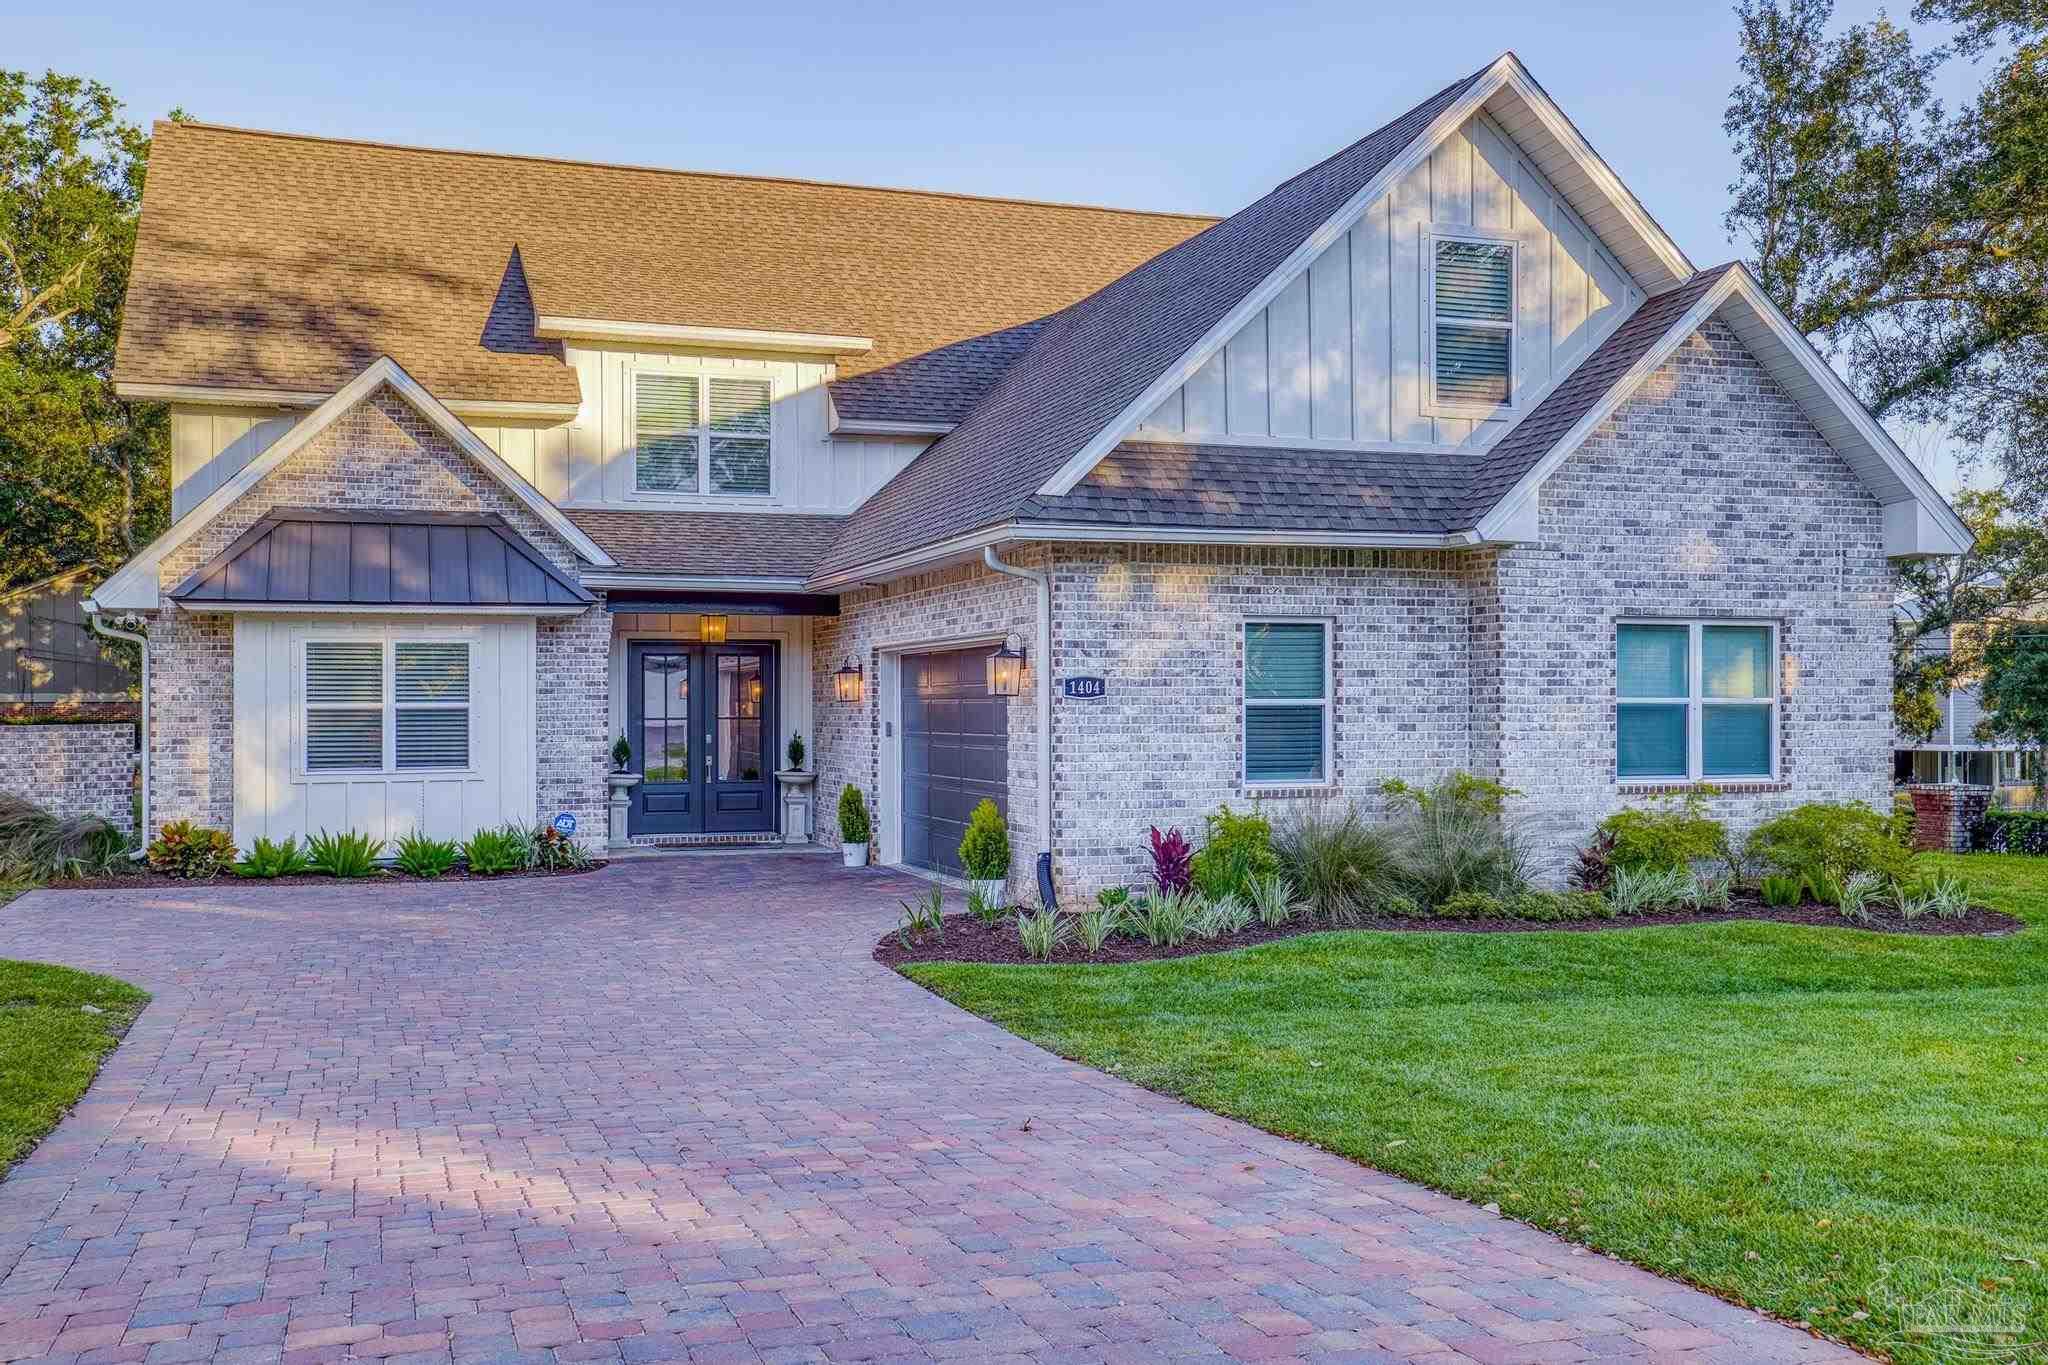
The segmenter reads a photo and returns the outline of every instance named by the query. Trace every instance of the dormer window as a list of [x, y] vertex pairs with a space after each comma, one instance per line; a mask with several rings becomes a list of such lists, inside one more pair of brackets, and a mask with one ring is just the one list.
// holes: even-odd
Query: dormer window
[[636, 490], [649, 494], [766, 496], [771, 492], [771, 385], [769, 380], [735, 376], [643, 371], [633, 375], [633, 440]]
[[1516, 251], [1514, 241], [1433, 233], [1430, 256], [1431, 365], [1432, 410], [1440, 414], [1486, 416], [1513, 405]]

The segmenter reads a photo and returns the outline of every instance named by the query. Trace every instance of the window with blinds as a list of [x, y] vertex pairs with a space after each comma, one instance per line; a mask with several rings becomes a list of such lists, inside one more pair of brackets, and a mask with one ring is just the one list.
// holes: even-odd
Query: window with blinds
[[766, 496], [771, 490], [771, 384], [766, 378], [643, 372], [633, 376], [635, 485], [642, 492]]
[[1768, 623], [1642, 622], [1617, 626], [1617, 777], [1623, 780], [1769, 780], [1775, 773], [1777, 709], [1775, 628]]
[[1329, 707], [1326, 624], [1297, 622], [1249, 622], [1244, 626], [1244, 773], [1246, 782], [1257, 784], [1321, 783], [1328, 774]]
[[313, 773], [468, 768], [470, 761], [470, 644], [460, 641], [312, 641], [304, 645], [302, 684], [306, 772]]
[[1514, 249], [1512, 243], [1438, 238], [1434, 243], [1432, 282], [1434, 396], [1437, 403], [1491, 408], [1511, 403], [1514, 337]]

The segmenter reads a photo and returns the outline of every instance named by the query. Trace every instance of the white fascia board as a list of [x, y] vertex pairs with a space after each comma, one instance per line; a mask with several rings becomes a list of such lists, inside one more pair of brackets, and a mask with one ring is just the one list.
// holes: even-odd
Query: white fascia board
[[589, 563], [600, 568], [616, 567], [610, 556], [388, 355], [375, 361], [207, 497], [107, 580], [93, 596], [97, 606], [112, 610], [153, 610], [161, 603], [157, 574], [163, 557], [185, 543], [340, 417], [387, 384]]
[[550, 338], [642, 342], [819, 354], [860, 354], [873, 350], [873, 339], [847, 335], [583, 318], [558, 315], [542, 315], [536, 318], [535, 336]]
[[[150, 401], [202, 406], [313, 409], [326, 401], [330, 394], [282, 389], [143, 383], [116, 383], [117, 396], [132, 401]], [[577, 404], [505, 400], [456, 400], [446, 401], [447, 410], [465, 418], [489, 418], [533, 420], [569, 420], [580, 411]]]
[[1511, 51], [1500, 56], [1459, 100], [1442, 112], [1387, 167], [1308, 238], [1283, 263], [1038, 489], [1039, 496], [1060, 496], [1070, 491], [1163, 400], [1186, 382], [1294, 278], [1355, 225], [1366, 211], [1498, 93], [1507, 92], [1525, 105], [1670, 274], [1670, 281], [1646, 281], [1646, 287], [1681, 282], [1696, 272], [1691, 262], [1627, 189]]
[[829, 429], [833, 435], [903, 437], [929, 436], [935, 439], [954, 431], [956, 423], [931, 421], [898, 421], [867, 419], [840, 419], [835, 416]]
[[685, 591], [689, 590], [807, 592], [805, 578], [784, 576], [704, 575], [620, 572], [602, 573], [593, 572], [582, 575], [581, 584], [585, 589], [611, 591], [651, 590], [656, 591]]

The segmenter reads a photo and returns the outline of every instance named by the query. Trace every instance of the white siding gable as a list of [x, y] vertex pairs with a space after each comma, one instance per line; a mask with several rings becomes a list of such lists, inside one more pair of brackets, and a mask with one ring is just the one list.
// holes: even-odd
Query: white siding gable
[[1515, 380], [1516, 416], [1572, 368], [1644, 299], [1644, 292], [1514, 143], [1483, 113], [1453, 133], [1250, 321], [1139, 426], [1138, 435], [1341, 443], [1486, 444], [1499, 437], [1510, 422], [1435, 415], [1427, 399], [1426, 243], [1432, 228], [1493, 235], [1517, 244]]

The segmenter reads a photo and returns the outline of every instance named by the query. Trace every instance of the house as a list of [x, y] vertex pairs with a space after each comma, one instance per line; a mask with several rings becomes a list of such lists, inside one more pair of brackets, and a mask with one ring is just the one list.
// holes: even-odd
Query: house
[[133, 667], [110, 642], [93, 633], [82, 606], [100, 571], [82, 566], [0, 593], [0, 706], [12, 711], [67, 710], [89, 707], [98, 712], [128, 709], [136, 679]]
[[869, 798], [879, 861], [949, 871], [966, 812], [985, 795], [1007, 808], [1021, 884], [1043, 852], [1063, 890], [1136, 879], [1148, 825], [1194, 827], [1223, 801], [1285, 812], [1462, 767], [1518, 788], [1513, 813], [1554, 868], [1602, 815], [1639, 796], [1712, 784], [1714, 809], [1739, 826], [1804, 799], [1886, 797], [1892, 736], [1887, 626], [1898, 559], [1959, 553], [1969, 537], [1949, 507], [1739, 265], [1696, 269], [1512, 53], [1457, 81], [1223, 220], [436, 151], [181, 124], [158, 125], [116, 375], [120, 393], [172, 405], [176, 524], [95, 593], [94, 610], [148, 622], [150, 821], [188, 816], [250, 839], [347, 825], [384, 835], [572, 815], [582, 838], [603, 829], [608, 745], [623, 732], [633, 752], [632, 834], [642, 841], [773, 837], [781, 745], [801, 731], [815, 756], [821, 836], [844, 785]]
[[[2027, 781], [2024, 751], [2010, 740], [1980, 739], [1976, 730], [1985, 717], [1978, 687], [1966, 681], [1945, 691], [1940, 700], [1940, 719], [1925, 741], [1899, 735], [1894, 752], [1894, 781], [1899, 783], [1976, 785], [2006, 789], [2018, 788]], [[1918, 649], [1931, 656], [1947, 655], [1950, 648], [1950, 631], [1932, 632], [1919, 642]]]

